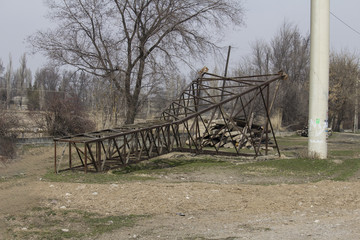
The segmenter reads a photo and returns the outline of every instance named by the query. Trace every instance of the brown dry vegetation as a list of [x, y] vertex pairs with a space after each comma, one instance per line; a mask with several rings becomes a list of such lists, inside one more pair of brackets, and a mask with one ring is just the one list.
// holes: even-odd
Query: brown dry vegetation
[[78, 172], [66, 172], [56, 175], [52, 173], [53, 161], [53, 147], [22, 146], [19, 151], [19, 158], [6, 166], [0, 165], [0, 239], [359, 239], [360, 233], [358, 226], [360, 215], [359, 171], [360, 167], [360, 136], [351, 134], [335, 134], [329, 141], [329, 160], [304, 159], [307, 139], [295, 136], [279, 138], [283, 155], [282, 159], [261, 158], [257, 160], [208, 156], [194, 156], [182, 153], [175, 153], [119, 171], [103, 174], [85, 174]]

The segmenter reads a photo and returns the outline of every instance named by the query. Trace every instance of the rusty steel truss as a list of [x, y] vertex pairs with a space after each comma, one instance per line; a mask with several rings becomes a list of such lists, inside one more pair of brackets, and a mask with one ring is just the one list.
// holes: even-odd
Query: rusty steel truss
[[[177, 151], [198, 153], [253, 156], [268, 155], [271, 150], [274, 155], [281, 156], [270, 117], [272, 108], [281, 80], [286, 78], [286, 74], [280, 72], [275, 74], [233, 77], [224, 77], [209, 73], [202, 73], [196, 80], [192, 81], [176, 100], [170, 103], [158, 119], [141, 124], [126, 125], [126, 126], [54, 139], [55, 153], [55, 172], [72, 169], [82, 169], [86, 171], [104, 171], [149, 159], [164, 154]], [[59, 145], [64, 145], [62, 153], [58, 154]], [[68, 159], [67, 163], [62, 163], [64, 159]]]

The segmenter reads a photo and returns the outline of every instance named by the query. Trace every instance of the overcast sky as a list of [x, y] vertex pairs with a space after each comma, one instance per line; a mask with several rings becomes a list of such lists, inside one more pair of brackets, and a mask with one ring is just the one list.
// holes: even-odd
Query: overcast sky
[[[302, 33], [306, 34], [310, 32], [310, 8], [311, 0], [242, 0], [245, 10], [245, 25], [237, 31], [228, 32], [223, 42], [224, 46], [232, 45], [231, 63], [234, 67], [241, 57], [246, 56], [250, 51], [249, 45], [257, 40], [261, 39], [268, 41], [274, 36], [284, 22], [287, 21], [297, 25]], [[48, 20], [44, 17], [47, 10], [43, 3], [43, 0], [0, 0], [0, 58], [6, 67], [8, 63], [9, 55], [11, 53], [15, 69], [19, 64], [19, 60], [22, 54], [29, 51], [25, 41], [26, 37], [40, 29], [45, 29], [51, 26]], [[352, 30], [333, 16], [330, 16], [331, 32], [331, 50], [339, 51], [343, 49], [353, 52], [360, 53], [360, 13], [359, 15], [360, 4], [360, 0], [330, 0], [331, 4], [331, 12], [355, 30]], [[33, 73], [47, 61], [42, 56], [38, 55], [32, 56], [28, 54], [28, 63]]]

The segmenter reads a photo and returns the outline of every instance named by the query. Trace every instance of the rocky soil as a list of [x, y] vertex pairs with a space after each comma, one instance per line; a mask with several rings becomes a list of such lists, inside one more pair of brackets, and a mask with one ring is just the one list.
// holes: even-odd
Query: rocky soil
[[[135, 181], [118, 183], [96, 184], [49, 182], [41, 178], [52, 166], [52, 147], [33, 148], [27, 155], [23, 155], [13, 163], [0, 166], [0, 175], [3, 180], [0, 183], [0, 239], [12, 239], [5, 230], [11, 227], [6, 220], [8, 216], [15, 216], [35, 207], [47, 207], [53, 209], [80, 209], [105, 215], [144, 215], [149, 216], [137, 222], [135, 226], [122, 228], [91, 239], [232, 239], [360, 239], [360, 182], [357, 175], [347, 182], [324, 181], [313, 183], [291, 184], [280, 183], [268, 185], [257, 185], [252, 183], [262, 180], [255, 176], [251, 179], [240, 179], [221, 171], [209, 175], [203, 174], [196, 176], [192, 175], [174, 176], [148, 181]], [[26, 231], [27, 227], [25, 221], [22, 227], [15, 231]]]

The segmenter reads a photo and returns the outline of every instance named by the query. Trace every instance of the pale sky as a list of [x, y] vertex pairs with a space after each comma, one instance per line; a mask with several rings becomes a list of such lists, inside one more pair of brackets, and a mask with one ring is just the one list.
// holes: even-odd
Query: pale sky
[[[310, 32], [310, 8], [311, 0], [243, 0], [243, 5], [246, 10], [245, 15], [245, 25], [236, 31], [229, 30], [222, 43], [224, 47], [230, 45], [232, 46], [231, 61], [231, 66], [236, 66], [240, 59], [250, 53], [250, 44], [257, 40], [269, 41], [277, 32], [285, 20], [298, 26], [303, 35]], [[18, 66], [19, 60], [22, 54], [29, 51], [25, 41], [26, 37], [40, 29], [45, 29], [51, 26], [48, 20], [44, 17], [47, 10], [43, 3], [43, 0], [0, 0], [0, 58], [6, 67], [8, 63], [9, 55], [11, 53], [15, 69]], [[331, 31], [330, 36], [331, 50], [339, 51], [343, 49], [360, 54], [360, 34], [350, 29], [333, 16], [330, 16]], [[330, 0], [331, 7], [331, 12], [358, 32], [360, 32], [360, 0]], [[32, 56], [28, 54], [28, 63], [33, 73], [47, 61], [40, 55]]]

